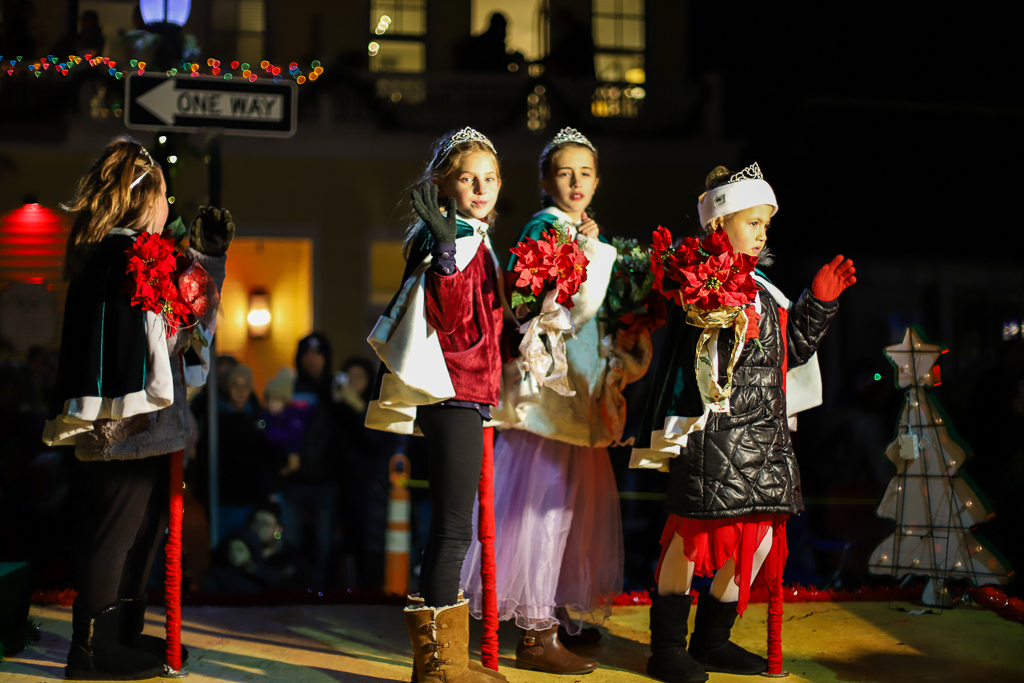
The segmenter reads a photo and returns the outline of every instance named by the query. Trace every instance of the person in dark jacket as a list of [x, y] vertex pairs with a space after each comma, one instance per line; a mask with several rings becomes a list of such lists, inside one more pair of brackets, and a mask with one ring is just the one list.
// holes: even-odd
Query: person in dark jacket
[[[656, 574], [659, 589], [652, 595], [650, 676], [677, 683], [707, 681], [706, 671], [751, 675], [767, 671], [767, 661], [728, 640], [736, 616], [745, 609], [751, 583], [764, 564], [766, 577], [779, 580], [785, 559], [785, 523], [789, 515], [801, 512], [800, 476], [790, 437], [792, 414], [820, 403], [820, 381], [815, 354], [837, 310], [839, 293], [855, 282], [853, 263], [838, 256], [818, 272], [810, 288], [793, 304], [758, 270], [754, 272], [758, 289], [754, 302], [745, 308], [746, 334], [739, 334], [732, 328], [700, 328], [688, 322], [685, 309], [672, 305], [664, 349], [630, 466], [658, 468], [669, 473], [666, 509], [670, 516], [662, 537], [662, 554]], [[722, 166], [711, 172], [697, 206], [702, 225], [709, 234], [723, 229], [734, 252], [761, 258], [765, 253], [766, 230], [778, 206], [774, 193], [755, 164], [734, 175]], [[693, 574], [715, 577], [700, 596], [693, 635], [686, 650], [687, 621], [693, 597], [688, 594]], [[734, 369], [729, 363], [737, 344], [743, 345]], [[698, 343], [704, 333], [711, 333], [706, 348]], [[733, 370], [730, 388], [727, 366]]]
[[204, 580], [202, 588], [204, 592], [214, 594], [248, 594], [274, 590], [281, 591], [306, 589], [310, 580], [310, 569], [302, 554], [283, 537], [280, 521], [281, 511], [275, 503], [262, 503], [254, 508], [246, 524], [234, 530], [218, 547], [216, 563]]
[[291, 457], [283, 474], [282, 493], [285, 533], [299, 549], [304, 549], [307, 515], [313, 530], [314, 587], [320, 590], [328, 588], [329, 563], [331, 559], [338, 502], [338, 480], [341, 474], [340, 460], [337, 450], [337, 417], [331, 393], [332, 379], [332, 358], [330, 341], [323, 333], [314, 332], [299, 341], [295, 360], [297, 375], [294, 387], [293, 404], [307, 414], [306, 428], [301, 438], [301, 447], [297, 458]]
[[[162, 639], [143, 634], [146, 604], [145, 586], [168, 519], [170, 454], [184, 448], [192, 435], [186, 399], [187, 387], [204, 383], [217, 308], [215, 295], [224, 279], [227, 250], [235, 231], [229, 212], [204, 206], [190, 229], [188, 246], [175, 253], [169, 240], [162, 239], [168, 216], [167, 186], [160, 166], [137, 140], [120, 135], [112, 140], [79, 183], [76, 199], [64, 208], [75, 215], [67, 244], [64, 275], [68, 285], [58, 365], [50, 416], [41, 435], [48, 446], [73, 446], [77, 464], [73, 480], [72, 559], [76, 596], [72, 609], [72, 632], [65, 677], [80, 680], [143, 680], [163, 675], [169, 645]], [[189, 302], [185, 321], [177, 315], [180, 297]]]

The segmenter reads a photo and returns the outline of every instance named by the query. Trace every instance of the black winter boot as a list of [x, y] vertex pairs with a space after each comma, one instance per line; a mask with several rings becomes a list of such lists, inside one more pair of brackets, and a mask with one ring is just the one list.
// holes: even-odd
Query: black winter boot
[[647, 673], [652, 677], [668, 683], [702, 683], [709, 678], [702, 667], [686, 650], [689, 612], [693, 599], [689, 594], [671, 594], [663, 596], [652, 590], [650, 595], [652, 602], [650, 612], [651, 654], [647, 666]]
[[693, 658], [702, 665], [706, 671], [744, 675], [754, 675], [767, 672], [767, 660], [743, 648], [728, 639], [737, 616], [737, 602], [720, 602], [710, 595], [709, 589], [705, 588], [701, 591], [696, 612], [694, 632], [690, 640], [689, 651]]
[[[148, 599], [146, 594], [134, 599], [120, 598], [119, 602], [121, 613], [118, 641], [120, 645], [144, 652], [158, 658], [162, 661], [166, 661], [167, 647], [165, 639], [143, 634]], [[188, 658], [188, 649], [181, 644], [181, 659], [182, 665]]]
[[119, 605], [111, 605], [93, 617], [75, 602], [73, 608], [73, 634], [65, 671], [65, 678], [76, 680], [108, 680], [127, 681], [142, 680], [162, 676], [164, 672], [163, 659], [120, 645], [118, 641], [120, 610]]

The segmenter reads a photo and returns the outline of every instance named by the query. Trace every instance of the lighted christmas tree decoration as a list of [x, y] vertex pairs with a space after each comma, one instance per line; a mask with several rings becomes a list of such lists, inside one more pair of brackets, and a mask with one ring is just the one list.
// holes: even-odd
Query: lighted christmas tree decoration
[[978, 586], [991, 583], [1006, 584], [1012, 574], [1010, 567], [996, 550], [971, 530], [994, 516], [986, 500], [971, 480], [959, 471], [970, 453], [969, 446], [960, 439], [938, 401], [929, 389], [940, 384], [938, 358], [948, 350], [929, 341], [917, 327], [909, 327], [901, 342], [884, 350], [896, 369], [896, 386], [907, 389], [895, 439], [886, 447], [885, 455], [896, 467], [896, 475], [890, 482], [877, 509], [878, 516], [897, 520], [895, 532], [875, 548], [868, 563], [872, 574], [900, 577], [914, 575], [930, 577], [922, 597], [926, 605], [950, 605], [945, 585], [947, 579], [966, 579]]

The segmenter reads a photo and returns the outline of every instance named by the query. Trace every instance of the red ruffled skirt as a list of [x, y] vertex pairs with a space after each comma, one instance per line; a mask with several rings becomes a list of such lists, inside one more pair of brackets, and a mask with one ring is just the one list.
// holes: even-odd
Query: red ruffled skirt
[[729, 560], [734, 560], [737, 569], [735, 577], [739, 590], [737, 612], [742, 615], [750, 597], [753, 556], [768, 533], [772, 533], [772, 547], [757, 577], [757, 582], [766, 582], [769, 594], [781, 593], [782, 574], [788, 552], [786, 541], [785, 525], [789, 515], [784, 513], [757, 513], [724, 519], [702, 520], [669, 515], [661, 540], [662, 550], [655, 576], [659, 577], [662, 564], [675, 534], [683, 539], [685, 557], [695, 565], [694, 573], [699, 576], [711, 576]]

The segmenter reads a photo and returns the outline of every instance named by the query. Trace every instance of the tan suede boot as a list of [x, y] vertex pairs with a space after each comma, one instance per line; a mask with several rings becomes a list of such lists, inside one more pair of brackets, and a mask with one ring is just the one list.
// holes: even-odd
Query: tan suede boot
[[590, 673], [596, 669], [596, 662], [577, 655], [562, 646], [557, 637], [558, 625], [544, 630], [524, 630], [516, 651], [517, 668], [535, 670], [557, 674], [571, 674], [576, 675]]
[[507, 680], [500, 673], [489, 670], [470, 660], [468, 651], [469, 631], [468, 600], [461, 599], [456, 605], [443, 607], [419, 606], [406, 607], [404, 612], [413, 650], [414, 667], [413, 680], [422, 683], [493, 683]]

